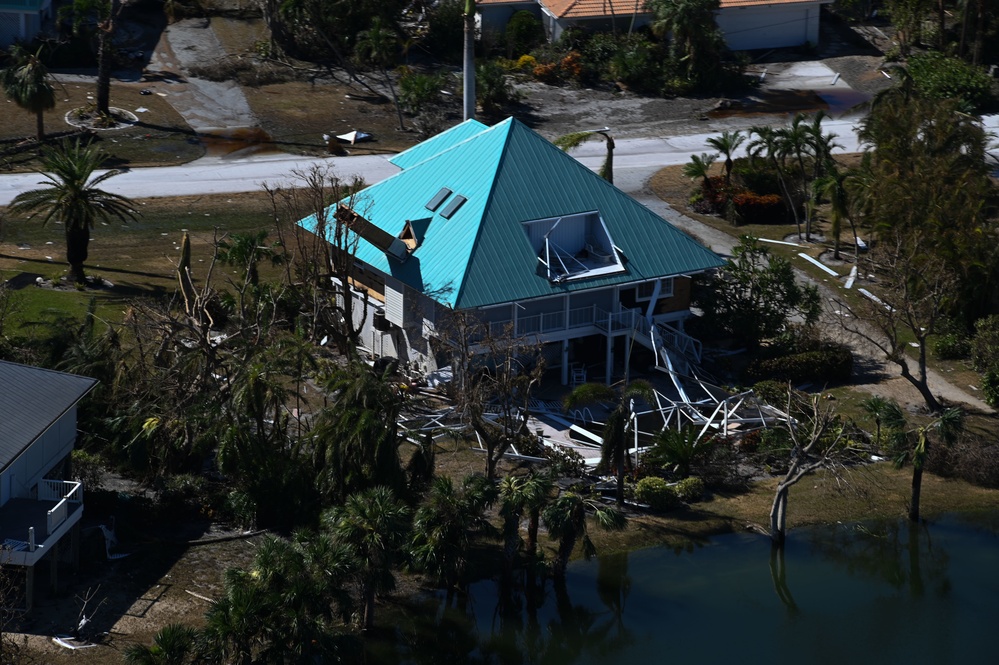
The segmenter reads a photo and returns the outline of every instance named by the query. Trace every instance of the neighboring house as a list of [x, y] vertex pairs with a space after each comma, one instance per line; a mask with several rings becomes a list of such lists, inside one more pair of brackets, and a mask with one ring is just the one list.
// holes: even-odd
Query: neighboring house
[[821, 5], [830, 3], [834, 0], [721, 0], [721, 9], [717, 16], [717, 23], [729, 48], [734, 51], [803, 46], [807, 44], [818, 47], [820, 14]]
[[[657, 352], [657, 362], [670, 363], [663, 346], [689, 353], [671, 356], [673, 363], [696, 359], [696, 342], [682, 334], [682, 322], [690, 313], [690, 276], [723, 265], [718, 256], [641, 205], [520, 122], [510, 118], [490, 128], [471, 119], [408, 150], [390, 160], [403, 170], [340, 203], [335, 215], [359, 235], [353, 290], [355, 299], [370, 297], [375, 310], [366, 320], [362, 341], [377, 355], [396, 357], [430, 371], [449, 362], [449, 351], [431, 343], [454, 309], [471, 315], [493, 334], [527, 337], [542, 344], [549, 367], [561, 367], [563, 383], [569, 381], [571, 365], [586, 366], [607, 381], [631, 352], [633, 339]], [[306, 229], [315, 229], [315, 217], [300, 221]], [[443, 353], [437, 364], [433, 346]]]
[[66, 559], [75, 565], [78, 560], [79, 524], [83, 511], [81, 483], [67, 480], [70, 454], [74, 447], [77, 434], [76, 404], [98, 383], [94, 379], [7, 362], [0, 361], [0, 561], [4, 566], [21, 568], [25, 574], [25, 598], [29, 610], [33, 602], [35, 567], [44, 558], [50, 562], [50, 583], [58, 589], [58, 564]]
[[[806, 44], [818, 45], [820, 6], [833, 0], [721, 0], [717, 21], [729, 49], [737, 51], [800, 46]], [[615, 31], [622, 33], [649, 24], [652, 18], [645, 8], [645, 0], [535, 0], [542, 14], [541, 18], [550, 41], [556, 41], [565, 29], [574, 26], [596, 31]], [[525, 8], [522, 3], [513, 3], [506, 0], [481, 0], [478, 4], [483, 26], [501, 32], [513, 11]]]
[[52, 16], [51, 0], [0, 0], [0, 48], [5, 48], [18, 41], [30, 41], [40, 32], [44, 21]]

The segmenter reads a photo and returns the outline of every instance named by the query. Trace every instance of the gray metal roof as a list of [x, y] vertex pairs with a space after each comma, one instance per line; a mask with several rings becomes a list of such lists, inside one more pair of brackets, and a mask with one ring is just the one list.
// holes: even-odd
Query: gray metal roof
[[8, 362], [0, 361], [0, 470], [4, 469], [69, 409], [79, 401], [98, 382], [91, 378]]

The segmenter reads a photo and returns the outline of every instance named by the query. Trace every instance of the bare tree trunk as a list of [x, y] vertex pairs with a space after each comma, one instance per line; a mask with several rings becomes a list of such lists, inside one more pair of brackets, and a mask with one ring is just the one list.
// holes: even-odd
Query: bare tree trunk
[[36, 140], [41, 144], [44, 140], [44, 111], [40, 109], [36, 111]]
[[778, 486], [772, 506], [770, 514], [770, 535], [773, 545], [778, 548], [783, 548], [786, 538], [786, 517], [789, 487], [782, 482]]
[[921, 486], [923, 471], [922, 465], [914, 465], [911, 486], [911, 497], [908, 517], [911, 522], [918, 523], [920, 519], [920, 510]]
[[96, 85], [96, 104], [98, 113], [106, 116], [110, 115], [110, 90], [111, 68], [114, 46], [113, 41], [117, 26], [117, 19], [121, 9], [121, 0], [111, 0], [109, 13], [105, 20], [98, 24], [98, 71]]

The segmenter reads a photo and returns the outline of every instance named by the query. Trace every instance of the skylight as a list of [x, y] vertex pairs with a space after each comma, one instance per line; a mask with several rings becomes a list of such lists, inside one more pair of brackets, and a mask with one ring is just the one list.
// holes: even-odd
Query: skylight
[[439, 214], [445, 219], [450, 219], [466, 201], [468, 199], [461, 195], [456, 195]]
[[437, 192], [425, 206], [429, 211], [435, 211], [452, 192], [453, 191], [445, 187]]
[[542, 273], [550, 282], [557, 283], [567, 280], [582, 279], [621, 272], [625, 269], [613, 240], [598, 212], [588, 212], [522, 223], [542, 268]]

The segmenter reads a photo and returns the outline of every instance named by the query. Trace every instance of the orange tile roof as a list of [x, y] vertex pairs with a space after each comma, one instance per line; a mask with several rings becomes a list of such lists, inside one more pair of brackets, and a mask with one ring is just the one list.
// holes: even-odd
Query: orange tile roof
[[642, 14], [647, 13], [645, 9], [645, 0], [542, 0], [542, 4], [558, 18], [585, 18], [609, 16], [624, 16], [636, 13]]
[[[558, 18], [591, 18], [613, 16], [629, 16], [634, 13], [643, 14], [648, 13], [645, 7], [645, 0], [539, 0], [543, 5]], [[721, 8], [735, 7], [809, 3], [815, 2], [826, 3], [834, 0], [720, 0]], [[511, 0], [479, 0], [479, 4], [488, 4], [506, 2]]]

